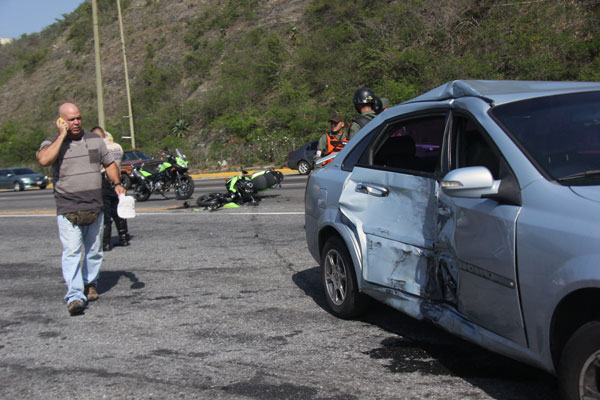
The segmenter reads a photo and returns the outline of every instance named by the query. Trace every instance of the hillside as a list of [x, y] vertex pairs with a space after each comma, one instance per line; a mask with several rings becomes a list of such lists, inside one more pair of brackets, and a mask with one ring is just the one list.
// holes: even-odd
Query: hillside
[[[195, 169], [214, 169], [220, 160], [228, 160], [230, 165], [282, 164], [288, 151], [325, 131], [328, 112], [334, 108], [352, 117], [351, 96], [357, 86], [368, 86], [397, 103], [452, 79], [600, 80], [600, 4], [596, 1], [511, 1], [355, 0], [122, 0], [137, 146], [151, 153], [164, 146], [184, 148]], [[0, 49], [0, 164], [31, 164], [40, 141], [51, 133], [58, 104], [71, 100], [81, 107], [86, 128], [96, 124], [96, 95], [90, 2], [86, 3], [39, 34], [26, 36]], [[128, 124], [125, 86], [119, 29], [115, 0], [99, 0], [106, 126], [127, 149]]]

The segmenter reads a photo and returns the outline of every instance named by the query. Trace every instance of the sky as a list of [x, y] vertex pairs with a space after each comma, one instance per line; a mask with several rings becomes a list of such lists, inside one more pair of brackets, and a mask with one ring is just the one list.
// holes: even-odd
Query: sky
[[29, 34], [39, 32], [56, 21], [56, 19], [63, 19], [62, 15], [67, 14], [75, 10], [85, 0], [0, 0], [0, 38], [12, 38], [17, 39], [23, 34]]

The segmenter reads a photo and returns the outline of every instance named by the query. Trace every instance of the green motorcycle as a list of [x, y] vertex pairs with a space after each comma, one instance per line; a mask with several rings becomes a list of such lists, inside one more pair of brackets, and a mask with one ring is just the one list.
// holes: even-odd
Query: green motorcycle
[[162, 161], [157, 170], [152, 171], [149, 167], [144, 164], [132, 167], [132, 175], [137, 181], [134, 193], [134, 197], [139, 201], [146, 201], [152, 193], [157, 193], [166, 198], [165, 193], [169, 191], [173, 187], [177, 200], [183, 200], [188, 199], [193, 194], [195, 186], [191, 177], [187, 174], [188, 168], [188, 162], [185, 155], [177, 148], [174, 155], [167, 150], [162, 153]]
[[246, 171], [242, 171], [242, 174], [231, 177], [227, 179], [225, 185], [227, 193], [212, 193], [200, 196], [197, 200], [198, 206], [203, 207], [211, 211], [230, 205], [236, 206], [242, 204], [248, 204], [257, 205], [260, 200], [259, 192], [262, 192], [278, 185], [280, 187], [284, 177], [281, 172], [270, 169], [266, 169], [250, 175]]

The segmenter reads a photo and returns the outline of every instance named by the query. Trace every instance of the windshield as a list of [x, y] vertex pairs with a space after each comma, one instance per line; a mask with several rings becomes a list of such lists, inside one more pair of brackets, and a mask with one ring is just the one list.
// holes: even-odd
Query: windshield
[[14, 173], [17, 175], [22, 175], [34, 174], [38, 173], [32, 170], [33, 169], [25, 168], [17, 168], [19, 169], [14, 169]]
[[151, 157], [144, 153], [139, 151], [126, 151], [124, 154], [123, 159], [124, 161], [137, 160], [149, 160], [152, 158]]
[[600, 185], [600, 113], [600, 92], [596, 91], [536, 98], [502, 105], [493, 109], [491, 113], [501, 124], [545, 176], [563, 184], [574, 185]]

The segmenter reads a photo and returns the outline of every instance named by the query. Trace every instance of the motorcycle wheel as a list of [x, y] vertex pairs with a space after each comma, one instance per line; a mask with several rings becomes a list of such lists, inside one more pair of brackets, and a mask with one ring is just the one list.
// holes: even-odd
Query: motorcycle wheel
[[131, 188], [132, 184], [131, 179], [126, 173], [122, 173], [121, 176], [121, 183], [124, 187], [124, 188], [128, 190]]
[[176, 184], [175, 191], [176, 198], [179, 200], [184, 200], [189, 198], [193, 194], [195, 186], [194, 182], [190, 176], [185, 175], [180, 178], [181, 184]]
[[136, 187], [134, 192], [134, 196], [137, 201], [147, 201], [151, 194], [145, 184], [141, 183], [139, 183]]
[[227, 202], [224, 195], [220, 193], [211, 193], [204, 195], [200, 196], [197, 200], [197, 205], [201, 207], [207, 208], [212, 211], [222, 206]]

